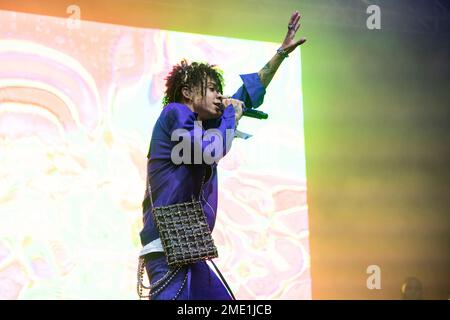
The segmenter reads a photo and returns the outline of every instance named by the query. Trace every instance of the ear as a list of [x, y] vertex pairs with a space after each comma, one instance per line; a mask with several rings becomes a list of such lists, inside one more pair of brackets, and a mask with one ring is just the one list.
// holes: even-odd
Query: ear
[[190, 88], [188, 87], [183, 87], [181, 93], [182, 91], [182, 94], [184, 98], [185, 99], [190, 101], [191, 99], [192, 101], [192, 92]]

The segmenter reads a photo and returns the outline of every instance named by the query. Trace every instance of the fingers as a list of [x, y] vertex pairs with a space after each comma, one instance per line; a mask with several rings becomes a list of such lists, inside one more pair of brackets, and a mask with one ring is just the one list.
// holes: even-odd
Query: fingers
[[233, 105], [235, 108], [239, 106], [241, 108], [245, 108], [245, 103], [243, 101], [235, 99], [229, 98], [227, 98], [222, 100], [222, 104], [226, 106], [227, 108], [229, 105]]
[[237, 121], [242, 117], [243, 113], [243, 108], [245, 108], [245, 104], [243, 101], [235, 99], [229, 98], [227, 98], [222, 100], [222, 105], [223, 103], [226, 107], [233, 106], [235, 114], [236, 121]]
[[229, 106], [231, 103], [230, 98], [226, 97], [225, 96], [222, 100], [222, 104], [226, 106], [225, 107]]
[[294, 24], [295, 20], [299, 14], [298, 11], [295, 11], [291, 16], [289, 23], [290, 24]]
[[299, 21], [301, 17], [300, 13], [298, 13], [294, 22], [294, 26], [295, 24], [296, 26]]
[[300, 26], [299, 20], [300, 22], [301, 14], [297, 11], [295, 11], [293, 15], [291, 17], [289, 24], [290, 26], [291, 24], [292, 28], [289, 28], [287, 36], [290, 37], [294, 37], [296, 33]]
[[243, 102], [239, 101], [241, 103], [234, 105], [233, 105], [235, 113], [235, 117], [236, 121], [240, 121], [238, 120], [242, 117], [243, 113]]
[[298, 46], [306, 42], [307, 39], [306, 38], [302, 38], [298, 41], [297, 41], [295, 45]]

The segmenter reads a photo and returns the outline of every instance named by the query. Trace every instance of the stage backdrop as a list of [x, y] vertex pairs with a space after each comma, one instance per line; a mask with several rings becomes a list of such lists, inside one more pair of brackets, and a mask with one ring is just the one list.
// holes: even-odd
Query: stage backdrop
[[[171, 67], [183, 58], [193, 61], [206, 61], [218, 65], [225, 72], [225, 94], [233, 94], [241, 84], [239, 74], [257, 72], [272, 56], [277, 48], [277, 44], [112, 25], [82, 21], [80, 26], [67, 19], [0, 11], [0, 237], [0, 299], [136, 299], [136, 271], [138, 255], [141, 248], [138, 234], [142, 227], [142, 202], [145, 188], [146, 156], [153, 126], [162, 109], [164, 79]], [[243, 118], [239, 128], [254, 135], [248, 140], [235, 140], [230, 153], [219, 164], [220, 188], [218, 218], [213, 234], [219, 249], [218, 263], [238, 299], [311, 299], [311, 289], [302, 104], [300, 50], [296, 50], [288, 64], [282, 65], [269, 87], [261, 110], [270, 113], [267, 121]]]

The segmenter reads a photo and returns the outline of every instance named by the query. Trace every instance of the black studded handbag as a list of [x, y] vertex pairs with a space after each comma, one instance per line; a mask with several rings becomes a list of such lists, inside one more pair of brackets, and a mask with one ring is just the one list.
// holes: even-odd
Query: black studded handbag
[[192, 195], [192, 200], [187, 202], [158, 207], [153, 207], [153, 202], [149, 180], [147, 186], [152, 208], [153, 218], [158, 229], [161, 241], [166, 258], [169, 267], [175, 267], [193, 263], [202, 260], [207, 260], [218, 257], [218, 252], [211, 234], [203, 209], [200, 197], [205, 179], [204, 174], [197, 201]]

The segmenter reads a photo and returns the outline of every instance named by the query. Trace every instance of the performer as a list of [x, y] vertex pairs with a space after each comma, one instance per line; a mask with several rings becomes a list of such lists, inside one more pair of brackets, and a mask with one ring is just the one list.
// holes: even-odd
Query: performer
[[[207, 262], [202, 261], [186, 265], [170, 275], [159, 233], [152, 215], [152, 208], [185, 202], [190, 200], [193, 195], [199, 195], [209, 228], [213, 230], [216, 218], [218, 194], [217, 171], [217, 161], [226, 154], [235, 135], [227, 135], [227, 130], [233, 133], [242, 114], [243, 104], [247, 107], [256, 108], [262, 104], [267, 87], [281, 63], [296, 47], [304, 43], [306, 39], [295, 40], [295, 35], [300, 26], [300, 15], [297, 11], [292, 14], [288, 26], [288, 31], [282, 44], [270, 61], [257, 73], [241, 75], [243, 84], [231, 98], [222, 95], [223, 77], [216, 67], [205, 63], [189, 63], [184, 60], [173, 68], [166, 79], [166, 87], [163, 110], [154, 127], [149, 149], [147, 171], [148, 185], [143, 203], [144, 225], [140, 235], [143, 248], [140, 254], [151, 283], [154, 287], [150, 295], [151, 299], [229, 300], [235, 298], [218, 271], [213, 271]], [[199, 164], [195, 156], [188, 157], [192, 162], [174, 163], [172, 150], [178, 142], [170, 140], [175, 130], [182, 130], [189, 133], [199, 130], [203, 135], [207, 129], [214, 129], [222, 135], [223, 139], [215, 139], [208, 141], [200, 141], [200, 155], [207, 148], [224, 151], [213, 153], [214, 163], [208, 163], [201, 157]], [[137, 280], [139, 289], [141, 280]]]

